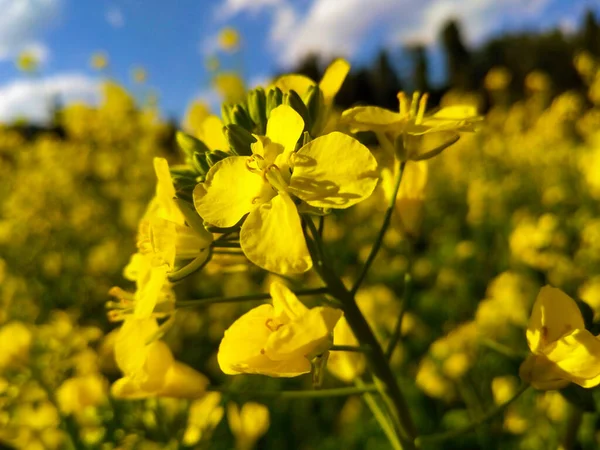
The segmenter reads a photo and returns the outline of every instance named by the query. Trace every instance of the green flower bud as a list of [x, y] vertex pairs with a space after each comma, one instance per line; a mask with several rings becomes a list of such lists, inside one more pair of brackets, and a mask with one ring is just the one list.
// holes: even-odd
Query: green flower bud
[[282, 104], [283, 100], [283, 93], [279, 88], [275, 87], [270, 89], [267, 94], [266, 107], [266, 114], [267, 120], [270, 116], [270, 114], [273, 109]]
[[233, 123], [242, 127], [249, 131], [253, 130], [255, 125], [250, 116], [246, 110], [242, 105], [238, 104], [233, 107], [232, 114], [232, 123]]
[[204, 153], [195, 153], [192, 158], [192, 164], [197, 171], [203, 179], [210, 168], [210, 166], [207, 160], [207, 156], [208, 152]]
[[259, 87], [253, 90], [248, 93], [248, 110], [250, 117], [255, 124], [257, 128], [255, 131], [257, 134], [264, 135], [266, 131], [267, 116], [266, 112], [267, 98], [264, 89]]
[[299, 95], [294, 91], [292, 90], [284, 95], [283, 103], [288, 105], [292, 107], [295, 111], [299, 113], [303, 120], [305, 125], [305, 129], [311, 129], [311, 125], [310, 118], [308, 110], [306, 106]]
[[321, 123], [326, 115], [323, 93], [317, 85], [310, 87], [303, 100], [307, 108], [310, 121], [312, 125], [309, 130], [313, 136], [317, 136], [321, 130], [321, 129], [324, 124]]
[[225, 130], [225, 136], [229, 142], [232, 153], [241, 156], [251, 156], [252, 154], [251, 144], [256, 142], [256, 138], [248, 131], [240, 126], [235, 124], [229, 124]]
[[206, 160], [209, 166], [211, 167], [219, 161], [226, 158], [230, 156], [229, 154], [224, 152], [220, 150], [215, 150], [207, 153], [206, 154]]
[[192, 158], [193, 154], [197, 152], [202, 153], [209, 151], [208, 147], [200, 140], [186, 133], [177, 130], [176, 136], [176, 140], [178, 144], [181, 149], [185, 154], [186, 158]]
[[233, 122], [232, 109], [233, 109], [232, 105], [231, 105], [224, 103], [221, 106], [221, 110], [222, 120], [224, 125], [227, 125]]

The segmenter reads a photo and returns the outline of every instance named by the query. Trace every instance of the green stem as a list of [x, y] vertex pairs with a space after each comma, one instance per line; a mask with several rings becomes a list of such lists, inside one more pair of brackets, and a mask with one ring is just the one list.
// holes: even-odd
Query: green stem
[[487, 422], [500, 414], [521, 395], [529, 388], [529, 384], [523, 384], [511, 399], [503, 404], [498, 406], [486, 414], [482, 415], [479, 419], [474, 421], [469, 425], [459, 429], [441, 433], [418, 437], [415, 441], [417, 448], [421, 447], [425, 444], [439, 443], [447, 441], [461, 436], [475, 430], [480, 425]]
[[401, 338], [402, 328], [402, 324], [405, 313], [408, 307], [409, 301], [412, 291], [412, 278], [409, 272], [406, 272], [404, 279], [405, 283], [404, 286], [404, 294], [400, 306], [400, 312], [391, 337], [386, 350], [386, 357], [389, 362]]
[[352, 295], [356, 294], [367, 274], [379, 251], [388, 228], [395, 208], [395, 202], [400, 186], [406, 162], [401, 162], [395, 160], [396, 177], [394, 186], [384, 218], [382, 225], [365, 263], [351, 291]]
[[170, 282], [174, 282], [179, 281], [189, 276], [199, 270], [200, 270], [210, 262], [212, 253], [210, 247], [207, 251], [209, 255], [201, 254], [189, 263], [177, 271], [171, 272], [168, 276]]
[[[373, 415], [379, 424], [391, 445], [394, 450], [402, 450], [402, 447], [394, 430], [389, 421], [389, 419], [379, 405], [375, 397], [371, 393], [366, 393], [362, 396], [365, 402], [371, 411]], [[360, 388], [365, 386], [364, 382], [359, 377], [355, 381], [356, 386]]]
[[561, 440], [561, 449], [570, 450], [574, 448], [577, 440], [577, 436], [581, 423], [583, 415], [582, 409], [570, 403], [570, 407], [567, 420], [565, 427], [563, 436]]
[[315, 268], [328, 288], [330, 295], [339, 300], [347, 321], [350, 327], [362, 346], [368, 347], [370, 351], [366, 354], [367, 360], [374, 375], [385, 386], [382, 396], [388, 396], [392, 406], [391, 411], [392, 417], [396, 418], [400, 433], [400, 440], [405, 450], [411, 450], [415, 448], [413, 442], [416, 436], [416, 430], [412, 421], [407, 404], [384, 353], [368, 323], [356, 303], [354, 293], [347, 289], [328, 263], [315, 226], [308, 217], [306, 222], [311, 232], [313, 239], [307, 239], [308, 247], [315, 264]]
[[367, 353], [370, 349], [367, 347], [362, 346], [340, 345], [334, 345], [329, 348], [329, 351], [337, 351], [356, 352]]
[[232, 241], [228, 241], [222, 240], [224, 241], [214, 241], [211, 246], [214, 248], [233, 248], [238, 249], [241, 247], [240, 246], [239, 242]]
[[263, 398], [268, 397], [291, 399], [302, 398], [320, 398], [339, 397], [364, 394], [377, 391], [376, 385], [364, 385], [361, 387], [349, 387], [326, 389], [310, 390], [266, 391], [254, 391], [232, 390], [226, 388], [215, 386], [208, 386], [206, 390], [211, 391], [234, 395], [242, 397]]
[[521, 360], [527, 357], [528, 353], [515, 350], [505, 345], [493, 340], [489, 338], [479, 338], [479, 344], [507, 357], [513, 359]]
[[[222, 303], [231, 303], [249, 301], [253, 301], [266, 300], [271, 298], [270, 293], [261, 293], [259, 294], [252, 294], [240, 296], [228, 297], [215, 297], [195, 300], [179, 301], [175, 303], [175, 308], [187, 307], [206, 306], [206, 305]], [[328, 288], [324, 287], [311, 289], [301, 290], [294, 292], [295, 296], [316, 295], [328, 293]]]

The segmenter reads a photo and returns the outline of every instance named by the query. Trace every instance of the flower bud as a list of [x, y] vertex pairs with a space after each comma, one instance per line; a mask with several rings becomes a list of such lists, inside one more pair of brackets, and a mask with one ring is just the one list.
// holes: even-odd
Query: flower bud
[[266, 117], [269, 118], [271, 111], [282, 104], [283, 100], [283, 95], [282, 90], [276, 87], [269, 90], [267, 94], [266, 107]]
[[249, 92], [247, 97], [248, 101], [248, 110], [250, 117], [257, 127], [256, 133], [261, 135], [265, 134], [266, 130], [267, 117], [266, 110], [267, 98], [264, 89], [259, 87]]
[[232, 153], [241, 156], [252, 156], [251, 144], [256, 142], [256, 138], [249, 132], [241, 126], [234, 124], [229, 124], [225, 130], [225, 135], [229, 143]]

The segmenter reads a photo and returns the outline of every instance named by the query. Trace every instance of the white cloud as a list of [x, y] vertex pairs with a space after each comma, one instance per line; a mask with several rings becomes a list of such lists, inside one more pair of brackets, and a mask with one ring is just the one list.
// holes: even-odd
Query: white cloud
[[99, 81], [79, 74], [63, 74], [41, 79], [19, 79], [0, 86], [0, 122], [9, 122], [21, 118], [26, 118], [33, 123], [46, 123], [50, 118], [50, 110], [53, 103], [57, 100], [62, 104], [66, 104], [76, 101], [83, 101], [89, 103], [96, 103], [100, 97]]
[[274, 6], [282, 3], [283, 0], [226, 0], [222, 6], [217, 11], [217, 18], [223, 20], [242, 12], [247, 12], [255, 13], [265, 7]]
[[248, 0], [229, 0], [230, 10], [237, 12], [249, 11], [253, 8], [269, 6], [272, 22], [269, 34], [270, 44], [280, 63], [286, 67], [292, 66], [312, 52], [327, 58], [338, 56], [351, 57], [357, 53], [362, 43], [372, 39], [371, 34], [382, 40], [382, 44], [394, 45], [414, 41], [432, 43], [436, 41], [442, 24], [450, 18], [460, 19], [468, 43], [476, 43], [496, 32], [506, 23], [519, 24], [540, 19], [542, 10], [553, 0], [312, 0], [304, 12], [292, 6], [291, 0], [262, 0], [255, 2]]
[[38, 39], [40, 32], [44, 30], [57, 16], [61, 7], [63, 0], [0, 0], [0, 34], [0, 60], [12, 58], [27, 47], [33, 45]]
[[112, 7], [107, 10], [105, 17], [107, 21], [112, 27], [117, 28], [122, 28], [125, 24], [125, 18], [121, 9], [116, 7]]

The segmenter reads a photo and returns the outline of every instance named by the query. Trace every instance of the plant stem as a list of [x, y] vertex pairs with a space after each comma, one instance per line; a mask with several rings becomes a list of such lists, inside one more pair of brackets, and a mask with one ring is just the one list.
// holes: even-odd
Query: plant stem
[[583, 415], [582, 409], [572, 404], [570, 404], [567, 420], [561, 442], [560, 448], [564, 450], [570, 450], [574, 448], [577, 440], [577, 436], [581, 423]]
[[170, 282], [174, 282], [179, 281], [187, 277], [206, 266], [211, 259], [212, 254], [212, 250], [209, 248], [207, 251], [209, 255], [201, 254], [189, 263], [177, 271], [171, 272], [168, 276]]
[[[391, 445], [394, 450], [402, 450], [402, 447], [394, 430], [389, 421], [389, 419], [381, 408], [373, 395], [369, 393], [364, 393], [363, 399], [373, 414], [373, 415], [379, 424]], [[357, 387], [364, 387], [365, 385], [362, 379], [358, 378], [354, 381]]]
[[409, 272], [406, 272], [404, 279], [405, 282], [404, 287], [404, 294], [400, 306], [400, 312], [393, 332], [387, 347], [386, 352], [386, 357], [389, 362], [401, 338], [402, 328], [402, 324], [405, 313], [408, 307], [409, 302], [412, 291], [412, 278]]
[[334, 345], [329, 348], [329, 351], [339, 351], [354, 352], [358, 352], [367, 353], [370, 349], [367, 347], [360, 346], [342, 345]]
[[233, 248], [238, 249], [241, 247], [240, 246], [239, 242], [233, 241], [228, 241], [222, 240], [224, 241], [214, 241], [211, 246], [214, 248]]
[[385, 354], [370, 327], [356, 303], [354, 293], [348, 290], [329, 264], [316, 227], [310, 218], [306, 218], [306, 224], [311, 233], [313, 239], [307, 239], [308, 247], [314, 262], [314, 266], [329, 290], [330, 295], [339, 300], [347, 321], [354, 334], [362, 346], [369, 347], [370, 351], [366, 354], [367, 360], [374, 375], [383, 385], [384, 389], [380, 391], [385, 400], [389, 399], [391, 413], [397, 424], [401, 443], [405, 450], [411, 450], [415, 448], [413, 443], [416, 436], [416, 431], [409, 412], [408, 406], [397, 383], [396, 378], [389, 365]]
[[[178, 301], [174, 304], [176, 308], [187, 307], [203, 306], [220, 303], [231, 303], [249, 301], [256, 301], [270, 299], [271, 297], [270, 293], [261, 293], [257, 294], [252, 294], [240, 296], [228, 297], [216, 297], [194, 300]], [[324, 287], [311, 289], [301, 290], [294, 292], [295, 296], [314, 295], [324, 294], [328, 293], [328, 288]]]
[[396, 177], [394, 186], [384, 218], [382, 225], [365, 263], [351, 291], [352, 295], [356, 294], [367, 274], [379, 251], [388, 228], [395, 208], [395, 203], [401, 182], [406, 162], [401, 162], [395, 160]]
[[324, 398], [345, 396], [358, 395], [377, 391], [377, 387], [372, 384], [370, 385], [364, 385], [360, 387], [348, 387], [327, 389], [309, 390], [267, 391], [254, 391], [232, 390], [226, 388], [215, 386], [208, 386], [207, 391], [219, 392], [244, 397], [260, 398], [269, 397], [290, 399], [303, 398]]
[[529, 388], [529, 384], [523, 384], [511, 399], [503, 404], [498, 406], [471, 423], [467, 426], [456, 430], [452, 430], [447, 432], [423, 436], [418, 437], [415, 441], [417, 448], [421, 448], [423, 444], [441, 443], [461, 436], [475, 430], [480, 425], [494, 418], [501, 413], [521, 395]]

